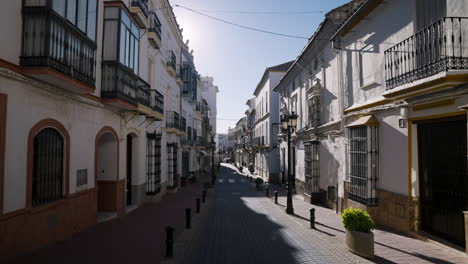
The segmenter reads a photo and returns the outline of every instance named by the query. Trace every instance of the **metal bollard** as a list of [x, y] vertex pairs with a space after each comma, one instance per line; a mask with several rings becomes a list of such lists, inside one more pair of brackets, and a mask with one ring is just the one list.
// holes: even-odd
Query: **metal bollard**
[[316, 209], [312, 208], [310, 210], [310, 227], [311, 229], [315, 229], [315, 210]]
[[173, 256], [173, 246], [174, 240], [173, 236], [174, 230], [175, 229], [170, 226], [167, 226], [165, 230], [166, 230], [166, 258], [172, 258]]
[[206, 190], [203, 190], [202, 195], [202, 201], [204, 204], [206, 200], [206, 196], [207, 192]]
[[196, 198], [196, 213], [200, 213], [200, 198]]
[[189, 229], [191, 228], [191, 210], [190, 208], [186, 208], [185, 210], [186, 214], [186, 228]]
[[269, 189], [267, 185], [265, 188], [266, 196], [269, 197]]
[[278, 204], [278, 191], [276, 191], [274, 192], [275, 198], [275, 204]]

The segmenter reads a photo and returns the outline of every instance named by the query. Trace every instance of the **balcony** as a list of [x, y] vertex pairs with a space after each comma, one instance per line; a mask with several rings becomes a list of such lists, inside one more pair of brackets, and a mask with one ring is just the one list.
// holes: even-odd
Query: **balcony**
[[76, 93], [92, 93], [95, 89], [95, 78], [96, 44], [77, 28], [51, 10], [37, 7], [23, 7], [23, 20], [22, 51], [20, 59], [20, 65], [25, 67], [25, 74], [66, 90]]
[[181, 67], [179, 67], [179, 69], [176, 75], [176, 81], [178, 85], [178, 86], [182, 87], [184, 84], [183, 77], [184, 71], [183, 73], [183, 68]]
[[182, 116], [181, 115], [180, 124], [180, 131], [184, 133], [186, 132], [186, 119]]
[[261, 148], [259, 147], [264, 147], [265, 145], [264, 136], [260, 136], [262, 137], [255, 137], [252, 141], [252, 146], [254, 147]]
[[155, 114], [157, 120], [163, 120], [164, 116], [164, 96], [156, 90], [154, 89], [153, 89], [150, 91], [151, 95], [151, 107], [156, 114], [156, 116]]
[[154, 48], [158, 49], [162, 46], [161, 29], [161, 23], [156, 14], [154, 11], [150, 11], [149, 14], [149, 27], [147, 31], [147, 35], [150, 43]]
[[[119, 108], [126, 110], [137, 110], [137, 106], [139, 102], [138, 94], [140, 78], [132, 71], [118, 62], [108, 61], [102, 62], [102, 79], [101, 96], [104, 102]], [[143, 101], [144, 97], [139, 99]]]
[[135, 20], [140, 28], [147, 28], [149, 27], [148, 14], [148, 0], [132, 0], [129, 9], [135, 19]]
[[468, 59], [468, 40], [466, 40], [466, 29], [468, 26], [468, 18], [452, 17], [445, 17], [420, 31], [385, 51], [385, 75], [387, 91], [385, 96], [394, 96], [420, 89], [443, 84], [449, 83], [455, 86], [467, 81]]
[[176, 77], [176, 65], [177, 65], [176, 61], [176, 57], [173, 51], [170, 51], [169, 57], [167, 62], [166, 65], [166, 69], [170, 76], [171, 75], [172, 77]]
[[166, 128], [165, 128], [167, 133], [176, 133], [176, 134], [180, 133], [180, 124], [181, 126], [180, 116], [177, 112], [173, 111], [166, 111], [166, 116], [165, 114], [166, 122]]

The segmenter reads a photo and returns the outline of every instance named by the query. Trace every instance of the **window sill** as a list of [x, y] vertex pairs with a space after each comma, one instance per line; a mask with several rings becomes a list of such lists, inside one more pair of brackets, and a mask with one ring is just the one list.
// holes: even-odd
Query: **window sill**
[[373, 88], [380, 85], [379, 83], [375, 81], [372, 81], [368, 83], [361, 86], [360, 89], [364, 90], [368, 89]]

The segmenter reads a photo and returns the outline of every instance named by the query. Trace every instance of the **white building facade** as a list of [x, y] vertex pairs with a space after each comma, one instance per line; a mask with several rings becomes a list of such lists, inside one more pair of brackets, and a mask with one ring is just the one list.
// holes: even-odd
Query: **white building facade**
[[281, 182], [279, 160], [280, 154], [278, 148], [279, 120], [279, 94], [273, 90], [289, 68], [293, 62], [288, 62], [280, 65], [267, 68], [264, 73], [261, 80], [254, 91], [255, 101], [255, 110], [254, 121], [252, 129], [253, 133], [252, 138], [252, 145], [255, 150], [255, 173], [273, 183], [277, 183]]
[[183, 108], [182, 96], [183, 83], [177, 75], [182, 62], [181, 53], [189, 48], [183, 43], [181, 32], [168, 1], [164, 0], [118, 1], [99, 1], [95, 0], [69, 1], [50, 0], [44, 1], [8, 1], [2, 10], [0, 31], [11, 36], [0, 43], [0, 151], [2, 158], [0, 162], [0, 230], [16, 230], [1, 235], [0, 259], [26, 252], [56, 240], [62, 240], [103, 220], [120, 215], [147, 202], [157, 202], [168, 190], [177, 191], [180, 187], [180, 179], [183, 171], [181, 142], [185, 137], [186, 118], [193, 116], [195, 107]]
[[[468, 100], [466, 82], [466, 63], [468, 42], [462, 37], [466, 32], [468, 10], [465, 1], [433, 1], [413, 0], [371, 1], [355, 1], [331, 11], [288, 72], [275, 89], [283, 96], [283, 110], [298, 113], [298, 125], [293, 137], [291, 170], [295, 176], [296, 191], [312, 202], [320, 202], [339, 211], [349, 207], [358, 207], [368, 211], [376, 223], [406, 233], [427, 234], [461, 247], [466, 247], [463, 212], [468, 210], [466, 155], [467, 148], [466, 107]], [[283, 142], [280, 147], [283, 151], [282, 165], [287, 171], [287, 145]]]

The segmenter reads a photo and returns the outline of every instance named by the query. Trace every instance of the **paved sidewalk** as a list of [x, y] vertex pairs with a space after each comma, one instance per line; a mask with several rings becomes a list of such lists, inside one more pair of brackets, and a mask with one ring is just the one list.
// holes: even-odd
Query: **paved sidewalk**
[[[83, 232], [78, 233], [68, 240], [55, 243], [24, 256], [18, 257], [14, 263], [58, 263], [62, 264], [87, 263], [158, 263], [164, 258], [165, 250], [165, 228], [168, 224], [175, 228], [175, 238], [177, 239], [184, 229], [185, 225], [185, 208], [192, 208], [192, 212], [195, 212], [195, 197], [201, 197], [203, 179], [199, 183], [191, 184], [181, 188], [175, 193], [167, 193], [160, 202], [138, 208], [126, 215], [97, 225]], [[209, 195], [206, 199], [214, 199]], [[201, 205], [203, 211], [204, 204]]]
[[[468, 263], [468, 255], [462, 252], [430, 242], [427, 242], [380, 228], [375, 228], [374, 233], [376, 258], [370, 261], [377, 263], [438, 263], [442, 264], [455, 263]], [[300, 195], [294, 195], [293, 202], [295, 213], [293, 217], [297, 223], [305, 227], [322, 239], [328, 241], [333, 244], [342, 246], [344, 244], [345, 230], [341, 222], [341, 216], [333, 210], [320, 206], [306, 203]], [[286, 190], [279, 186], [269, 184], [270, 202], [274, 204], [274, 190], [279, 192], [278, 207], [284, 209], [286, 204]], [[315, 208], [316, 224], [316, 230], [310, 230], [310, 208]]]

